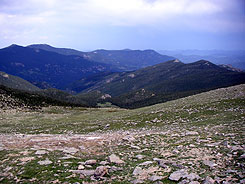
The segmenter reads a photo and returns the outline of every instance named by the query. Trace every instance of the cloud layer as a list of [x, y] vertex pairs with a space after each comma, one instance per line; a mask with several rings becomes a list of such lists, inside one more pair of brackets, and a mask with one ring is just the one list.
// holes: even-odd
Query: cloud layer
[[155, 30], [163, 31], [167, 29], [171, 31], [185, 31], [189, 32], [193, 31], [231, 33], [245, 33], [245, 15], [244, 10], [245, 4], [243, 0], [176, 0], [71, 0], [27, 0], [23, 1], [15, 0], [2, 0], [0, 3], [0, 36], [6, 42], [14, 42], [29, 43], [34, 41], [39, 42], [57, 42], [58, 39], [68, 39], [68, 35], [74, 34], [79, 36], [79, 33], [85, 34], [89, 34], [90, 30], [95, 33], [95, 29], [103, 29], [107, 28], [120, 29], [140, 29], [145, 28]]

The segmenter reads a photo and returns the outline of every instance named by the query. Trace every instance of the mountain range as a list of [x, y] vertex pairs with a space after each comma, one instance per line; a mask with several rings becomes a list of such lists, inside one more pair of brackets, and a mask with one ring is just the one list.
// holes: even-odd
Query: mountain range
[[165, 55], [162, 55], [157, 52], [153, 50], [132, 50], [128, 49], [120, 50], [104, 50], [102, 49], [89, 52], [83, 52], [72, 49], [62, 48], [56, 48], [49, 45], [43, 44], [36, 44], [28, 46], [29, 48], [40, 49], [44, 50], [58, 53], [64, 55], [77, 55], [83, 57], [88, 60], [107, 64], [112, 65], [116, 67], [121, 70], [126, 71], [135, 70], [149, 66], [161, 63], [167, 61], [175, 59], [174, 57]]
[[175, 50], [171, 51], [165, 50], [160, 50], [159, 53], [170, 55], [177, 58], [186, 63], [190, 63], [194, 61], [201, 60], [207, 60], [215, 64], [220, 65], [233, 65], [231, 66], [245, 71], [245, 50]]
[[61, 89], [65, 89], [66, 86], [72, 82], [86, 76], [104, 71], [118, 71], [117, 69], [105, 64], [87, 60], [83, 57], [74, 55], [68, 56], [55, 53], [40, 49], [35, 49], [16, 45], [12, 45], [6, 48], [0, 49], [0, 70], [10, 74], [18, 76], [32, 83], [41, 88], [47, 88], [51, 87]]
[[[245, 73], [239, 70], [235, 70], [225, 65], [219, 66], [205, 60], [202, 60], [187, 64], [183, 63], [177, 59], [170, 58], [173, 60], [160, 62], [161, 55], [154, 51], [149, 50], [141, 51], [136, 50], [108, 51], [103, 50], [90, 52], [94, 58], [98, 58], [102, 57], [101, 63], [87, 58], [87, 53], [78, 51], [71, 49], [62, 49], [56, 48], [46, 45], [33, 45], [25, 47], [13, 45], [0, 50], [0, 71], [0, 85], [18, 91], [18, 94], [28, 92], [28, 94], [32, 94], [53, 99], [62, 103], [84, 106], [96, 107], [99, 104], [110, 103], [117, 106], [125, 108], [136, 108], [150, 105], [175, 99], [214, 89], [245, 83]], [[132, 66], [141, 68], [133, 71], [127, 71], [130, 67], [122, 69], [123, 67], [117, 58], [126, 59], [128, 58], [135, 59]], [[144, 61], [147, 61], [149, 65], [152, 58], [152, 63], [158, 63], [152, 66], [144, 67]], [[112, 56], [112, 60], [107, 60], [108, 54]], [[140, 58], [144, 58], [141, 64], [140, 63]], [[125, 61], [125, 66], [129, 66]], [[100, 53], [97, 56], [95, 52]], [[45, 47], [44, 51], [41, 47]], [[119, 62], [119, 65], [114, 64]]]

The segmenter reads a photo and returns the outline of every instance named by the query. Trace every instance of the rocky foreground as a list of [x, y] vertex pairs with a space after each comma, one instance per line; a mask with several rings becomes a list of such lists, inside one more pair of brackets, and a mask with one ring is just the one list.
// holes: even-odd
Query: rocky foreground
[[69, 109], [61, 107], [48, 107], [41, 110], [30, 110], [26, 107], [22, 109], [15, 107], [15, 100], [5, 94], [1, 97], [13, 106], [2, 105], [1, 113], [0, 142], [0, 183], [95, 183], [152, 183], [156, 184], [169, 183], [214, 184], [245, 183], [245, 140], [244, 136], [245, 110], [245, 84], [225, 89], [222, 89], [150, 107], [134, 110], [112, 109]]

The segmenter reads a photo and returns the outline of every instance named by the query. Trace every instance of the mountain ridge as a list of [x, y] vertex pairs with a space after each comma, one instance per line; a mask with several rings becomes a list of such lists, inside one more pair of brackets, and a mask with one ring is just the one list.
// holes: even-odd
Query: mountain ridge
[[[118, 71], [117, 69], [106, 64], [91, 61], [87, 60], [82, 57], [78, 56], [67, 56], [63, 55], [53, 52], [47, 51], [40, 49], [36, 49], [14, 45], [10, 45], [12, 46], [0, 49], [0, 59], [1, 61], [0, 66], [0, 70], [10, 74], [18, 76], [34, 84], [39, 84], [43, 82], [47, 83], [52, 87], [63, 89], [70, 83], [77, 80], [82, 77], [90, 75], [94, 73], [99, 73], [105, 71]], [[38, 87], [42, 87], [41, 85]]]
[[[245, 73], [232, 71], [226, 69], [218, 66], [208, 61], [202, 60], [189, 64], [185, 64], [176, 60], [170, 61], [155, 65], [131, 72], [115, 73], [108, 75], [94, 83], [92, 87], [85, 89], [82, 93], [94, 91], [96, 90], [111, 96], [110, 102], [121, 107], [130, 108], [137, 108], [143, 106], [150, 105], [194, 94], [214, 89], [245, 83]], [[80, 80], [82, 86], [83, 86], [90, 82], [85, 78], [85, 79]], [[79, 82], [75, 83], [79, 85]]]
[[45, 44], [33, 44], [33, 45], [26, 46], [28, 47], [38, 49], [42, 49], [66, 55], [78, 55], [85, 58], [86, 59], [93, 61], [99, 62], [112, 65], [117, 67], [121, 70], [128, 71], [139, 69], [148, 66], [156, 64], [170, 60], [175, 59], [174, 57], [160, 54], [154, 50], [150, 49], [142, 50], [133, 50], [129, 49], [117, 50], [111, 50], [99, 49], [89, 52], [84, 52], [72, 49], [64, 48], [58, 48]]

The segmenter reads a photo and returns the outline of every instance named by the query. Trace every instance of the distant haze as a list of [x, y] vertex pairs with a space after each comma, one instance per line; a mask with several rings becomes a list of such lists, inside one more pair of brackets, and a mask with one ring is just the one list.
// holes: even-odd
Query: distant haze
[[134, 0], [34, 0], [0, 0], [0, 48], [13, 44], [27, 45], [35, 43], [46, 43], [58, 47], [68, 47], [85, 51], [98, 49], [102, 48], [107, 49], [122, 49], [126, 48], [135, 49], [150, 49], [161, 50], [184, 49], [225, 49], [223, 50], [245, 49], [245, 0]]

